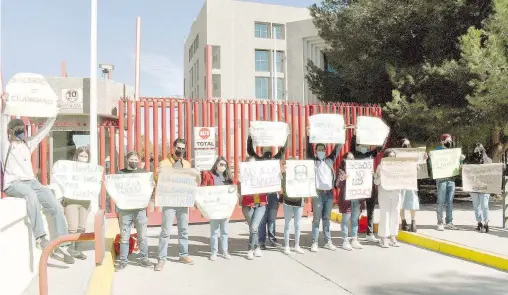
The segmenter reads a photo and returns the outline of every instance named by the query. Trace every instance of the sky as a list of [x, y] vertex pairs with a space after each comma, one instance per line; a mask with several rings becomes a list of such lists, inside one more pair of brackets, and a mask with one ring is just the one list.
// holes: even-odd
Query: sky
[[[111, 79], [134, 86], [135, 29], [137, 16], [141, 16], [140, 90], [140, 96], [164, 96], [183, 95], [183, 71], [184, 41], [193, 21], [197, 16], [205, 0], [178, 1], [174, 0], [98, 0], [98, 63], [113, 64], [115, 68]], [[1, 31], [1, 64], [4, 84], [17, 72], [31, 72], [49, 76], [60, 76], [60, 66], [62, 61], [66, 61], [68, 76], [83, 77], [90, 77], [90, 0], [0, 0], [2, 6]], [[306, 7], [317, 1], [311, 0], [256, 0], [251, 2]]]

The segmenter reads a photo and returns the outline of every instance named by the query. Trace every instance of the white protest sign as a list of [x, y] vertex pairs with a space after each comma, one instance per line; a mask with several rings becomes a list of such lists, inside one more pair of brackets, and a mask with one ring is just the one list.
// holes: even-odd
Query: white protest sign
[[114, 174], [106, 175], [106, 189], [108, 193], [115, 202], [115, 203], [118, 208], [123, 210], [140, 209], [147, 207], [153, 191], [153, 179], [151, 171], [146, 173], [132, 173]]
[[418, 148], [397, 148], [393, 149], [395, 152], [397, 158], [411, 158], [416, 160], [418, 164], [417, 169], [417, 174], [418, 179], [425, 179], [429, 178], [427, 163], [425, 158], [426, 148], [424, 147], [420, 147]]
[[286, 160], [286, 192], [289, 198], [308, 197], [317, 197], [316, 186], [316, 180], [315, 165], [313, 160]]
[[377, 146], [381, 146], [384, 144], [387, 137], [389, 135], [390, 129], [382, 119], [377, 117], [363, 116], [358, 116], [356, 126], [356, 142], [357, 144]]
[[495, 163], [491, 164], [471, 165], [462, 165], [462, 181], [463, 191], [467, 192], [486, 193], [501, 194], [503, 185], [503, 163]]
[[253, 140], [254, 145], [259, 147], [270, 146], [285, 146], [287, 138], [289, 129], [287, 123], [282, 122], [260, 121], [250, 121], [250, 134]]
[[281, 181], [280, 162], [277, 160], [265, 160], [267, 161], [244, 162], [240, 163], [241, 191], [242, 195], [249, 195], [263, 193], [269, 193], [281, 191]]
[[446, 149], [430, 151], [429, 155], [430, 155], [431, 164], [432, 172], [433, 179], [439, 179], [452, 177], [460, 174], [460, 160], [462, 153], [461, 148], [457, 148], [453, 149]]
[[386, 190], [417, 190], [417, 163], [416, 159], [408, 158], [383, 158], [381, 164], [380, 172], [381, 180], [381, 186]]
[[66, 160], [59, 160], [53, 164], [51, 180], [58, 185], [65, 198], [76, 200], [91, 200], [98, 199], [101, 187], [103, 171], [103, 167], [92, 164]]
[[238, 201], [236, 185], [221, 185], [219, 186], [211, 186], [199, 187], [197, 188], [195, 201], [199, 210], [205, 218], [213, 220], [216, 219], [225, 219], [230, 217]]
[[345, 136], [344, 119], [342, 115], [336, 114], [317, 114], [309, 117], [310, 131], [310, 143], [345, 143]]
[[366, 160], [346, 160], [346, 171], [345, 171], [348, 176], [346, 180], [346, 184], [345, 199], [348, 200], [361, 199], [365, 199], [370, 198], [372, 194], [373, 174], [373, 170], [374, 164], [373, 159], [368, 159]]
[[216, 131], [216, 127], [194, 127], [194, 166], [201, 170], [210, 170], [215, 162], [216, 158], [216, 136], [215, 138]]
[[57, 107], [58, 97], [53, 90], [45, 78], [41, 74], [25, 73], [18, 73], [11, 78], [7, 84], [6, 87], [7, 98], [4, 110], [4, 114], [16, 116], [39, 117], [56, 117], [58, 111]]
[[171, 167], [162, 167], [160, 170], [157, 182], [155, 201], [155, 206], [162, 207], [193, 207], [194, 205], [197, 185], [196, 180], [200, 173], [195, 169], [190, 168], [182, 169], [175, 169]]

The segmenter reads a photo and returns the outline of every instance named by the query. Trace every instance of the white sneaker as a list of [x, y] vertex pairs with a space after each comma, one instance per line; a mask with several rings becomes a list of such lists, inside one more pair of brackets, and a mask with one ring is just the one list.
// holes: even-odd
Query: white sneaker
[[297, 246], [296, 246], [294, 250], [295, 250], [296, 253], [300, 254], [304, 254], [304, 251], [301, 247]]
[[217, 254], [213, 254], [211, 255], [210, 255], [209, 259], [212, 261], [216, 261], [217, 259]]
[[255, 249], [254, 252], [254, 256], [257, 257], [261, 257], [263, 256], [260, 248], [259, 247]]
[[329, 250], [334, 251], [336, 250], [336, 246], [333, 245], [332, 241], [330, 241], [326, 243], [324, 247], [325, 248]]
[[290, 247], [285, 247], [284, 250], [284, 254], [289, 255], [291, 255], [291, 252]]
[[223, 258], [227, 260], [230, 260], [232, 258], [230, 254], [228, 252], [224, 252], [223, 254]]
[[396, 247], [400, 247], [400, 243], [398, 242], [394, 236], [393, 235], [390, 239], [390, 246]]
[[444, 225], [442, 224], [438, 224], [437, 226], [437, 230], [440, 231], [444, 231]]
[[254, 258], [254, 252], [253, 250], [249, 250], [247, 254], [247, 259], [249, 260], [253, 260]]
[[349, 251], [351, 251], [353, 249], [348, 239], [345, 239], [342, 245], [342, 249]]
[[316, 242], [312, 244], [310, 251], [313, 252], [318, 252], [318, 243]]
[[375, 234], [370, 234], [366, 236], [366, 240], [369, 242], [374, 243], [376, 243], [380, 241], [373, 235]]
[[383, 248], [389, 248], [389, 243], [387, 238], [381, 238], [379, 241], [380, 246]]
[[363, 249], [363, 247], [359, 242], [357, 238], [353, 238], [350, 243], [351, 243], [351, 246], [355, 249]]

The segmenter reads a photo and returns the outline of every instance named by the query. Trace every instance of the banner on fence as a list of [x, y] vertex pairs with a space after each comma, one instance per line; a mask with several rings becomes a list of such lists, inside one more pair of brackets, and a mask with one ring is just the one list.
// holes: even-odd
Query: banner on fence
[[153, 176], [151, 172], [145, 173], [135, 173], [113, 174], [106, 175], [106, 189], [108, 193], [115, 202], [115, 205], [120, 209], [126, 210], [147, 208], [147, 207], [153, 191]]
[[397, 148], [393, 149], [395, 152], [397, 158], [409, 158], [416, 159], [418, 164], [417, 169], [418, 179], [425, 179], [429, 178], [428, 168], [427, 163], [425, 156], [426, 152], [426, 147], [419, 147], [417, 148]]
[[462, 165], [462, 181], [463, 191], [468, 192], [484, 193], [501, 194], [503, 186], [503, 163], [495, 163], [491, 164], [471, 165]]
[[171, 167], [162, 167], [160, 170], [157, 182], [155, 200], [155, 206], [164, 207], [194, 207], [195, 199], [197, 184], [197, 179], [199, 176], [199, 172], [195, 169], [191, 168], [181, 169], [175, 169]]
[[292, 198], [305, 197], [317, 197], [316, 187], [315, 170], [315, 165], [313, 160], [286, 160], [286, 192], [288, 196]]
[[383, 158], [381, 162], [380, 174], [381, 180], [381, 186], [386, 190], [418, 190], [417, 181], [417, 163], [416, 159], [408, 158]]
[[102, 177], [104, 169], [100, 166], [88, 163], [83, 163], [75, 161], [64, 160], [60, 160], [55, 162], [52, 168], [52, 174], [51, 181], [57, 184], [64, 197], [70, 199], [88, 201], [97, 199], [101, 190]]
[[240, 168], [241, 190], [242, 195], [249, 195], [263, 193], [277, 192], [281, 190], [281, 180], [280, 161], [276, 160], [266, 160], [268, 161], [244, 162], [240, 163]]
[[382, 119], [377, 117], [362, 116], [358, 116], [356, 126], [356, 143], [359, 144], [365, 145], [380, 146], [384, 145], [385, 141], [389, 134], [390, 129]]
[[250, 121], [250, 134], [252, 138], [254, 145], [259, 147], [268, 146], [285, 146], [289, 131], [287, 123], [282, 122], [260, 121]]
[[337, 114], [317, 114], [309, 117], [310, 131], [310, 143], [345, 143], [345, 139], [344, 116]]
[[211, 186], [199, 187], [197, 188], [195, 201], [199, 210], [206, 219], [224, 219], [229, 218], [238, 202], [238, 191], [236, 185], [221, 185], [219, 186]]
[[9, 115], [16, 116], [39, 117], [56, 117], [58, 110], [57, 105], [58, 101], [58, 97], [51, 87], [43, 75], [31, 73], [18, 73], [11, 78], [8, 82], [5, 90], [8, 95], [7, 96], [3, 113]]
[[460, 160], [462, 153], [461, 148], [457, 148], [453, 149], [446, 149], [430, 151], [430, 158], [432, 171], [432, 175], [433, 179], [439, 179], [451, 177], [456, 176], [460, 174]]
[[217, 158], [216, 149], [216, 127], [194, 127], [194, 165], [197, 169], [202, 170], [210, 170], [215, 162]]
[[374, 162], [372, 158], [367, 160], [346, 160], [346, 171], [345, 171], [348, 176], [346, 180], [345, 200], [363, 199], [370, 198], [372, 194], [373, 172]]

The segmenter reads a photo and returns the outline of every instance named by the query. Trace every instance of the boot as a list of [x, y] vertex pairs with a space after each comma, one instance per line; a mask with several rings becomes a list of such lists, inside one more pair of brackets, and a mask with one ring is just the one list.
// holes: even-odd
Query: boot
[[414, 233], [418, 232], [417, 231], [417, 229], [416, 225], [415, 220], [412, 220], [411, 225], [410, 231]]
[[483, 230], [484, 233], [488, 233], [489, 231], [489, 227], [488, 223], [485, 223]]
[[401, 230], [404, 231], [408, 231], [409, 228], [407, 223], [405, 219], [402, 220]]
[[483, 228], [483, 226], [482, 222], [478, 222], [478, 225], [476, 229], [477, 231], [482, 232]]

